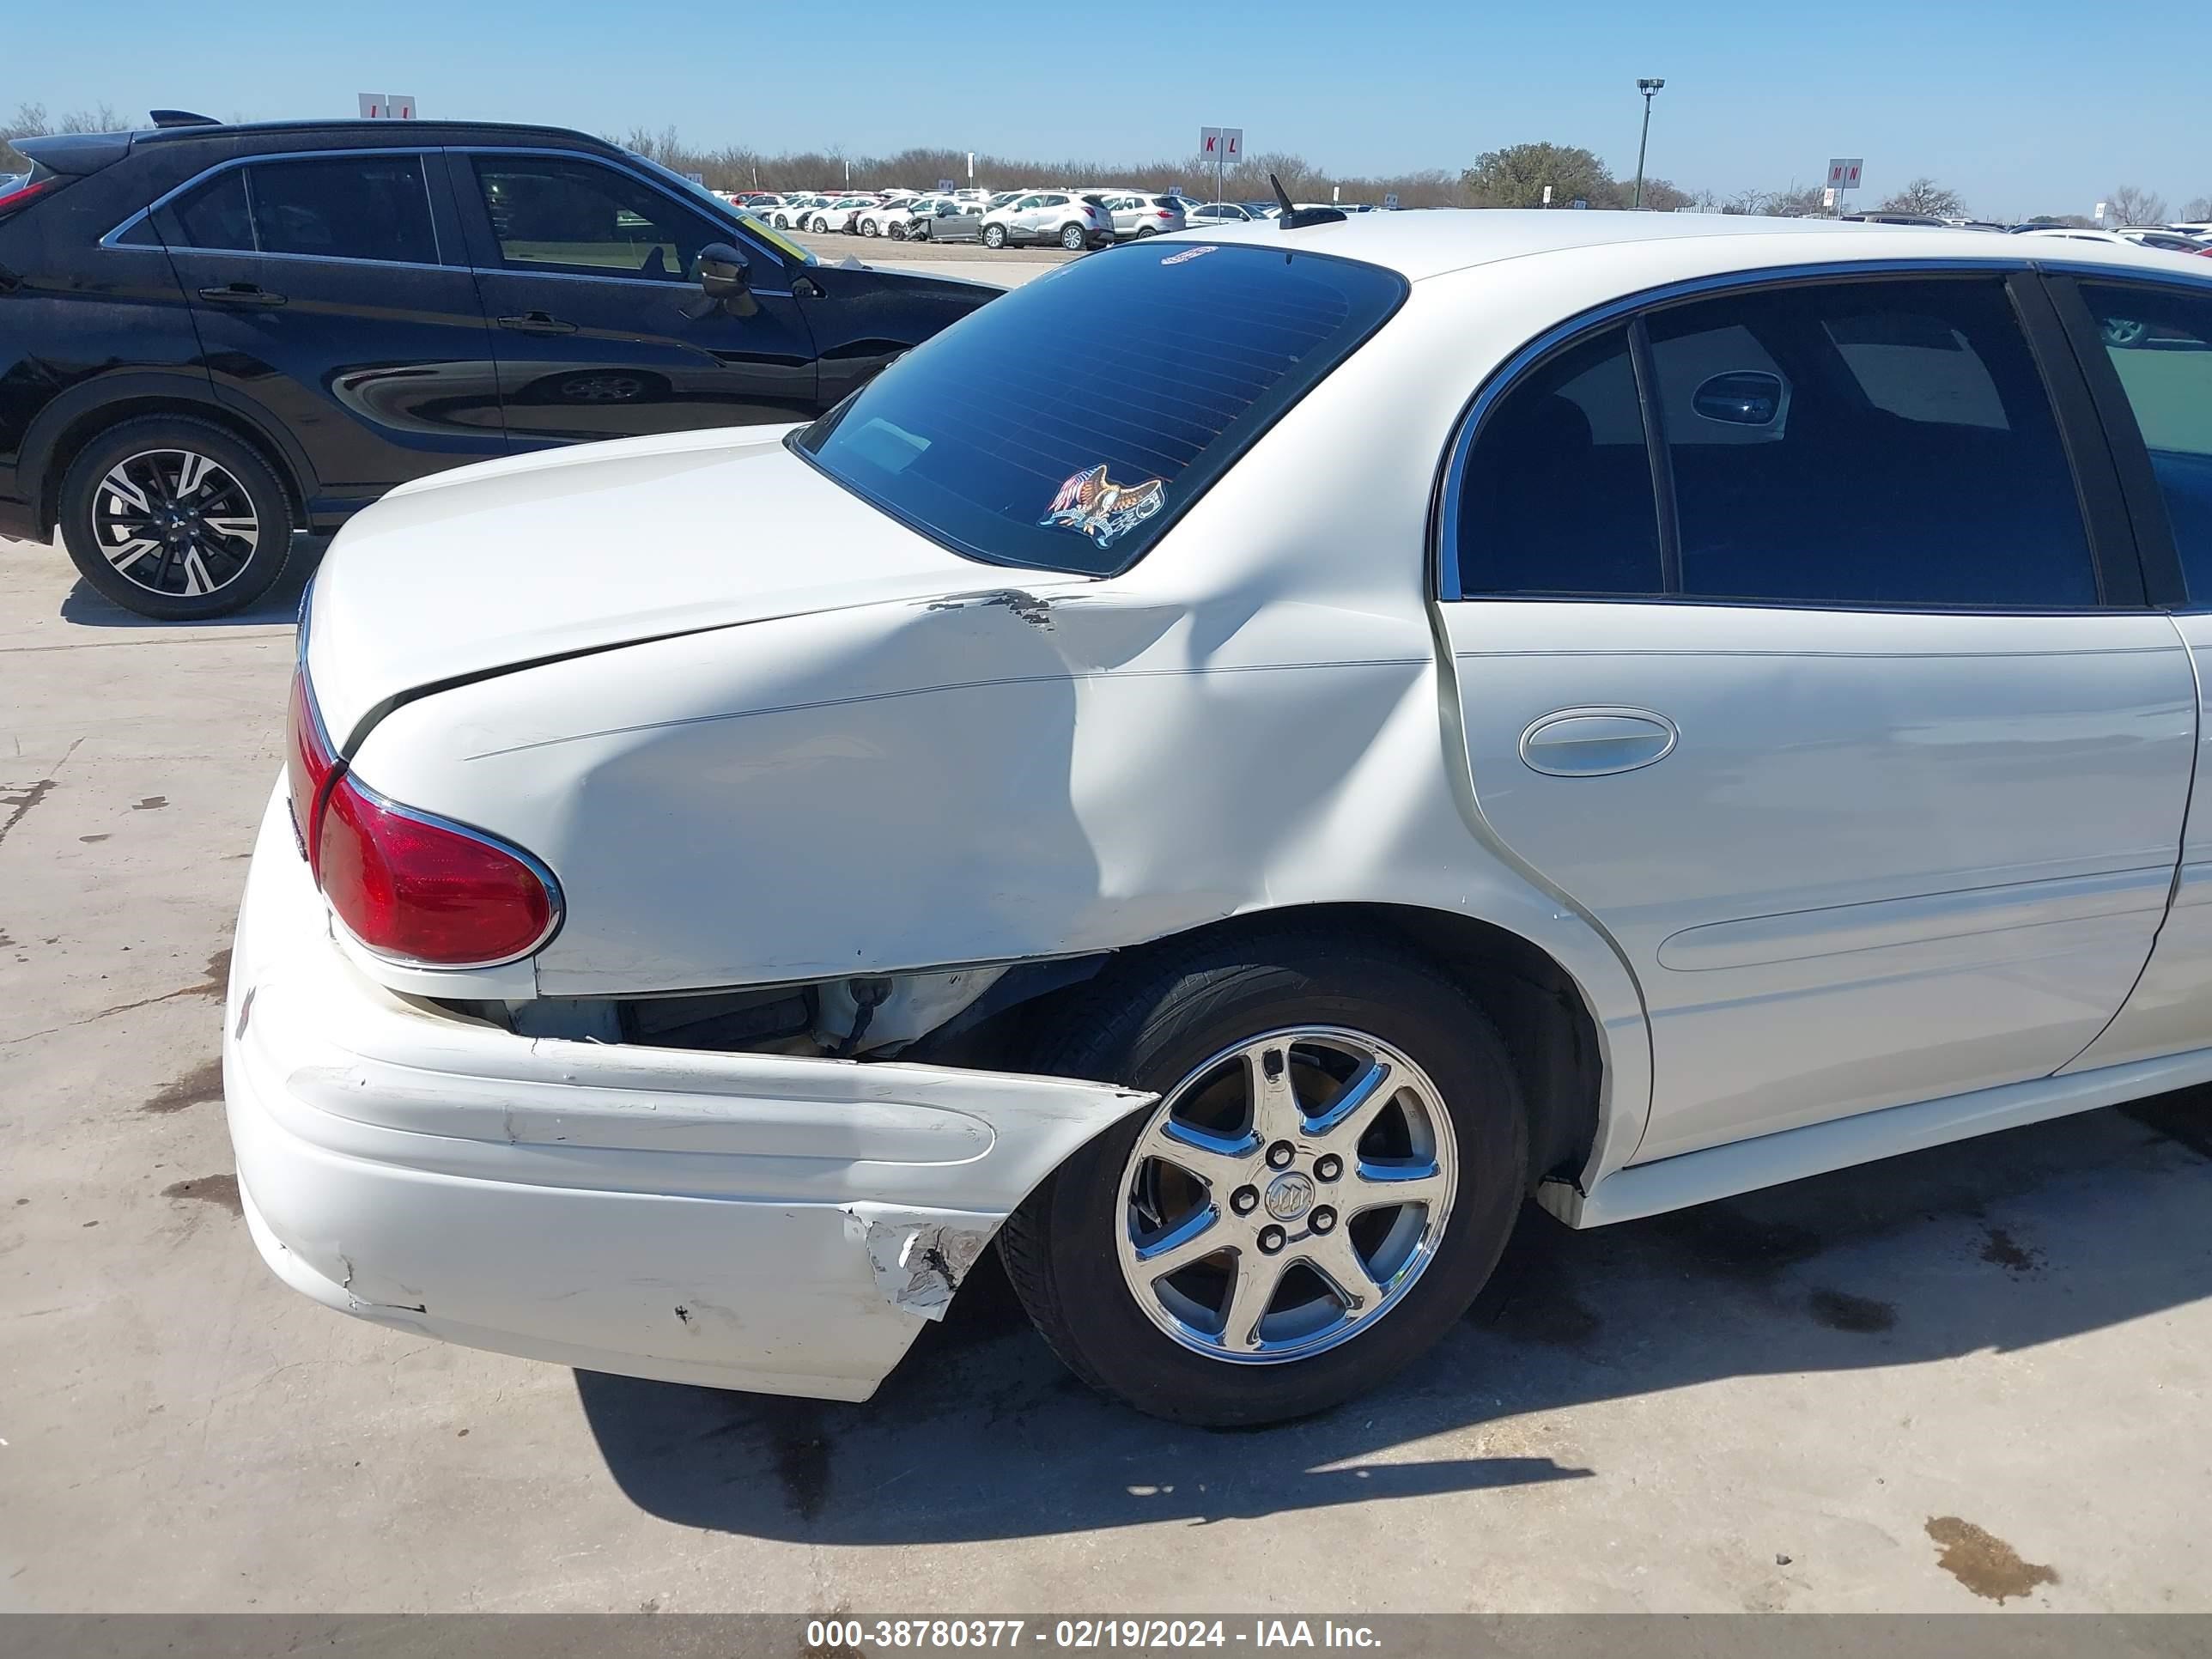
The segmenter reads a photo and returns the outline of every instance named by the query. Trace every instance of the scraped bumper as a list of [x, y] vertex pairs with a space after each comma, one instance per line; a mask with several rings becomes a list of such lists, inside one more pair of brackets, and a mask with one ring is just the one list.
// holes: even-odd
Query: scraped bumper
[[928, 1318], [940, 1317], [965, 1273], [1010, 1211], [1073, 1150], [1151, 1097], [1110, 1085], [927, 1066], [690, 1052], [525, 1038], [374, 985], [343, 954], [293, 842], [281, 787], [262, 824], [234, 945], [223, 1057], [228, 1112], [247, 1224], [264, 1259], [292, 1286], [341, 1311], [473, 1346], [648, 1378], [845, 1400], [866, 1399]]

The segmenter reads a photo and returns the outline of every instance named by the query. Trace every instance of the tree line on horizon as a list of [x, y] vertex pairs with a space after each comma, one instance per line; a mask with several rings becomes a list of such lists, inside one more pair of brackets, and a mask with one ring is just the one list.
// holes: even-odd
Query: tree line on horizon
[[[1461, 172], [1434, 168], [1391, 175], [1339, 174], [1288, 150], [1251, 154], [1221, 175], [1220, 193], [1229, 200], [1269, 200], [1272, 173], [1295, 201], [1380, 202], [1395, 193], [1401, 207], [1540, 207], [1547, 185], [1556, 208], [1583, 199], [1593, 209], [1623, 209], [1635, 204], [1635, 180], [1617, 176], [1593, 150], [1579, 146], [1528, 142], [1484, 152]], [[968, 152], [918, 146], [882, 157], [849, 155], [841, 149], [770, 153], [735, 144], [709, 149], [685, 142], [672, 125], [657, 131], [639, 125], [608, 139], [721, 191], [931, 189], [942, 179], [969, 183]], [[1132, 164], [1077, 158], [1047, 161], [981, 153], [975, 155], [974, 183], [1000, 189], [1034, 185], [1113, 185], [1212, 198], [1215, 181], [1212, 165], [1198, 155]], [[1644, 208], [1808, 217], [1823, 213], [1822, 185], [1791, 183], [1781, 188], [1686, 189], [1665, 178], [1647, 175], [1643, 183]], [[25, 101], [0, 128], [0, 171], [20, 170], [28, 162], [6, 142], [18, 137], [118, 130], [131, 125], [106, 103], [50, 118], [45, 105]], [[1851, 203], [1853, 210], [1967, 217], [1960, 193], [1923, 175], [1875, 204]], [[2108, 226], [2156, 225], [2168, 218], [2165, 198], [2123, 184], [2106, 194]], [[2212, 220], [2212, 194], [2187, 201], [2177, 216], [2186, 221]], [[2089, 226], [2085, 216], [2045, 214], [2032, 222]]]

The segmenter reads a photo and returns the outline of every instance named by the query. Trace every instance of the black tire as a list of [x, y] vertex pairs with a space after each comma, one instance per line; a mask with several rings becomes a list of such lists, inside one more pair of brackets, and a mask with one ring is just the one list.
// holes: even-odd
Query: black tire
[[1057, 240], [1063, 249], [1069, 251], [1080, 251], [1087, 245], [1088, 234], [1082, 225], [1072, 222], [1061, 228]]
[[1156, 236], [1159, 234], [1158, 227], [1146, 226], [1139, 228], [1134, 234], [1134, 240], [1143, 240]]
[[1066, 1010], [1030, 1061], [1034, 1069], [1166, 1091], [1222, 1050], [1268, 1030], [1302, 1024], [1346, 1027], [1390, 1043], [1428, 1073], [1450, 1119], [1461, 1182], [1433, 1257], [1399, 1301], [1337, 1346], [1280, 1364], [1239, 1364], [1193, 1352], [1164, 1333], [1137, 1303], [1117, 1261], [1115, 1230], [1125, 1225], [1121, 1177], [1152, 1112], [1137, 1112], [1070, 1158], [1008, 1220], [1000, 1236], [1000, 1251], [1016, 1291], [1047, 1342], [1076, 1376], [1098, 1390], [1157, 1417], [1209, 1427], [1247, 1426], [1293, 1419], [1324, 1410], [1382, 1382], [1430, 1348], [1464, 1313], [1492, 1274], [1528, 1188], [1526, 1115], [1506, 1050], [1487, 1017], [1437, 969], [1383, 939], [1303, 926], [1252, 929], [1107, 972]]
[[[280, 579], [290, 555], [295, 518], [290, 498], [274, 469], [260, 452], [220, 426], [187, 415], [151, 415], [125, 420], [94, 438], [76, 456], [62, 479], [58, 514], [65, 546], [82, 580], [103, 597], [139, 614], [162, 620], [192, 621], [220, 617], [251, 605]], [[103, 549], [115, 546], [125, 499], [103, 484], [111, 471], [124, 468], [125, 481], [150, 465], [158, 477], [172, 476], [164, 455], [195, 457], [213, 465], [198, 489], [185, 495], [185, 504], [219, 509], [212, 515], [228, 526], [251, 517], [254, 530], [250, 551], [240, 553], [243, 538], [220, 535], [203, 521], [200, 541], [163, 545], [118, 566]], [[204, 574], [215, 579], [204, 592], [190, 592]]]
[[984, 227], [980, 238], [988, 248], [997, 251], [1004, 248], [1008, 240], [1006, 229], [1003, 224], [994, 223]]

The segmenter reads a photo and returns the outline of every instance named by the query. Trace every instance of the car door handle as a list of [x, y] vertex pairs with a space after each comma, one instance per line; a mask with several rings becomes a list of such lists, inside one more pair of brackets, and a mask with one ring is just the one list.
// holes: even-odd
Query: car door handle
[[1533, 770], [1548, 775], [1569, 777], [1599, 776], [1621, 773], [1656, 763], [1671, 753], [1679, 740], [1679, 730], [1668, 717], [1650, 711], [1620, 708], [1589, 708], [1557, 711], [1529, 725], [1518, 745], [1522, 761]]
[[223, 286], [203, 288], [198, 290], [200, 299], [214, 303], [264, 307], [279, 307], [288, 302], [285, 295], [266, 290], [256, 283], [240, 282]]
[[499, 326], [520, 332], [544, 335], [563, 335], [577, 332], [577, 325], [554, 318], [544, 311], [532, 311], [520, 316], [502, 317], [495, 319]]

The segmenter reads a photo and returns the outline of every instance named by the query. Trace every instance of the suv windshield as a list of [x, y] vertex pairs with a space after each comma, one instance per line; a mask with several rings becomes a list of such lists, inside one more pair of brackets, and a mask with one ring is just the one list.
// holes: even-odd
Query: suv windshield
[[1131, 566], [1237, 455], [1391, 315], [1408, 290], [1397, 273], [1361, 262], [1271, 247], [1146, 243], [1076, 263], [1010, 292], [915, 350], [789, 441], [835, 480], [954, 551], [988, 562], [1097, 575]]

